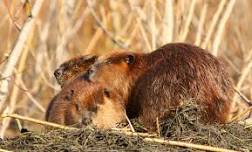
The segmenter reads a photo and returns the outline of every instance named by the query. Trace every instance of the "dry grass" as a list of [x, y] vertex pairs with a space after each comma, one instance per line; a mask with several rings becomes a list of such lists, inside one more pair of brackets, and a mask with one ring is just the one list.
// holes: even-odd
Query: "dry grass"
[[[125, 48], [130, 50], [148, 52], [168, 42], [176, 42], [181, 41], [190, 43], [194, 43], [209, 50], [214, 54], [223, 58], [229, 65], [228, 69], [232, 75], [237, 88], [241, 92], [251, 101], [252, 99], [252, 48], [252, 31], [250, 26], [252, 23], [252, 2], [248, 0], [223, 0], [219, 1], [201, 0], [190, 0], [186, 1], [182, 0], [175, 1], [165, 0], [158, 0], [154, 2], [151, 0], [120, 0], [116, 1], [110, 0], [103, 1], [99, 0], [93, 1], [69, 0], [65, 1], [57, 0], [53, 1], [47, 0], [30, 0], [31, 3], [24, 3], [20, 0], [4, 0], [0, 2], [0, 74], [0, 99], [0, 113], [17, 113], [22, 115], [39, 119], [44, 119], [44, 112], [47, 107], [48, 103], [59, 88], [53, 76], [53, 72], [56, 67], [65, 60], [80, 54], [94, 53], [103, 54], [111, 50]], [[7, 118], [1, 121], [0, 128], [1, 136], [11, 137], [18, 133], [17, 125], [14, 120]], [[29, 122], [25, 122], [21, 121], [21, 125], [35, 131], [40, 131], [41, 128]], [[40, 9], [30, 10], [40, 1], [42, 4]], [[31, 26], [27, 28], [28, 32], [24, 33], [25, 25], [33, 21]], [[234, 100], [240, 100], [238, 96]], [[35, 15], [38, 10], [38, 16]]]
[[[36, 120], [29, 118], [21, 117], [17, 115], [10, 116], [22, 120], [30, 121], [44, 125], [63, 129], [65, 130], [53, 130], [45, 132], [32, 132], [24, 133], [15, 138], [8, 138], [0, 142], [0, 147], [10, 150], [15, 150], [50, 151], [88, 151], [93, 150], [97, 151], [112, 150], [126, 151], [129, 150], [152, 151], [156, 150], [161, 151], [170, 151], [186, 149], [191, 151], [196, 150], [221, 151], [252, 151], [252, 133], [251, 135], [252, 128], [244, 129], [244, 126], [235, 123], [226, 125], [209, 125], [203, 122], [199, 113], [202, 112], [200, 107], [196, 106], [193, 102], [189, 102], [178, 109], [171, 111], [165, 120], [161, 120], [158, 126], [160, 126], [160, 135], [166, 138], [161, 138], [155, 134], [151, 134], [138, 132], [131, 132], [124, 129], [118, 129], [120, 128], [104, 131], [98, 130], [90, 126], [80, 129], [76, 129], [46, 122]], [[133, 126], [138, 129], [139, 124], [136, 120], [133, 124]]]

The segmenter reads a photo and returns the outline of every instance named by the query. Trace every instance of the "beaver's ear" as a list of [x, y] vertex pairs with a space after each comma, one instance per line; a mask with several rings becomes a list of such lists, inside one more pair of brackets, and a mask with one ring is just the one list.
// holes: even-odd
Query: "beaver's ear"
[[110, 98], [110, 91], [106, 88], [104, 88], [103, 91], [105, 96], [109, 98]]
[[96, 55], [87, 55], [83, 57], [83, 60], [86, 62], [93, 62], [93, 63], [97, 60], [98, 56]]
[[132, 55], [127, 55], [125, 59], [126, 63], [131, 64], [133, 64], [135, 61], [135, 55], [130, 54]]

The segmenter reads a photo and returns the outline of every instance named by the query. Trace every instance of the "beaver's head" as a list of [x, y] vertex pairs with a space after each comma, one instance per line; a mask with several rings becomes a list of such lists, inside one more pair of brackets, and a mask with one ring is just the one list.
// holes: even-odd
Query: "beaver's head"
[[57, 81], [61, 86], [62, 87], [67, 83], [76, 78], [81, 74], [86, 72], [89, 67], [96, 61], [97, 57], [98, 56], [92, 55], [86, 55], [78, 57], [69, 60], [60, 65], [59, 68], [58, 68], [54, 71], [54, 75]]
[[124, 100], [126, 100], [128, 96], [129, 90], [132, 86], [142, 71], [144, 71], [141, 61], [141, 58], [142, 54], [139, 54], [131, 52], [118, 52], [99, 57], [97, 61], [91, 67], [84, 76], [86, 79], [92, 82], [97, 82], [105, 85], [105, 86], [118, 93], [122, 96]]
[[98, 83], [88, 82], [82, 79], [83, 78], [78, 78], [72, 82], [68, 85], [66, 85], [63, 89], [68, 88], [64, 96], [70, 101], [73, 106], [72, 114], [77, 122], [83, 126], [93, 124], [99, 128], [105, 128], [105, 129], [113, 127], [124, 119], [124, 114], [125, 112], [123, 102], [121, 97], [115, 92], [110, 91]]

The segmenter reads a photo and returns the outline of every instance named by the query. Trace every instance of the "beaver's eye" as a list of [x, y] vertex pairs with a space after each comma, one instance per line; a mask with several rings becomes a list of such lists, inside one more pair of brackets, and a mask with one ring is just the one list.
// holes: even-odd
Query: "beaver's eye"
[[110, 98], [110, 93], [108, 89], [106, 88], [105, 87], [103, 91], [105, 96], [109, 98]]
[[56, 69], [54, 73], [55, 77], [60, 77], [63, 73], [63, 69], [61, 68], [57, 69]]
[[135, 56], [133, 55], [128, 55], [125, 59], [126, 63], [131, 64], [135, 62]]

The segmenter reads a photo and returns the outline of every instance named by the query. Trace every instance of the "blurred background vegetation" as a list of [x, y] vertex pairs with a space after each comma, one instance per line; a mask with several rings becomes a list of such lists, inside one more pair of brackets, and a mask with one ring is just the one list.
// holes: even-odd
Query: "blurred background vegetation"
[[[252, 0], [220, 0], [216, 1], [210, 0], [51, 0], [2, 0], [0, 3], [0, 85], [4, 86], [4, 82], [8, 82], [5, 98], [1, 98], [0, 105], [0, 113], [17, 113], [26, 116], [43, 120], [48, 103], [52, 98], [60, 89], [54, 78], [53, 73], [57, 66], [66, 60], [74, 56], [92, 53], [103, 54], [112, 50], [125, 49], [133, 51], [149, 52], [169, 42], [185, 42], [197, 45], [208, 50], [213, 54], [220, 57], [228, 63], [228, 70], [231, 74], [237, 89], [245, 95], [250, 101], [252, 97]], [[8, 118], [0, 120], [0, 136], [11, 136], [17, 133], [17, 125], [15, 121]], [[28, 122], [21, 122], [23, 126], [33, 130], [40, 130], [42, 127]], [[13, 63], [12, 66], [7, 66], [8, 62]], [[34, 15], [33, 12], [38, 11], [38, 15]], [[13, 50], [20, 50], [19, 54]], [[20, 46], [17, 44], [25, 44]]]

